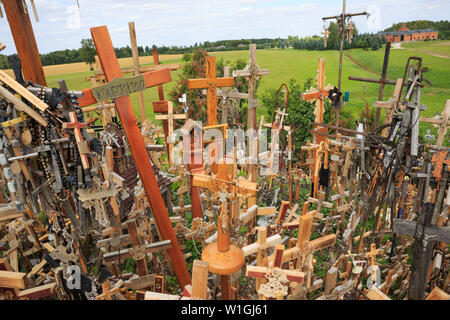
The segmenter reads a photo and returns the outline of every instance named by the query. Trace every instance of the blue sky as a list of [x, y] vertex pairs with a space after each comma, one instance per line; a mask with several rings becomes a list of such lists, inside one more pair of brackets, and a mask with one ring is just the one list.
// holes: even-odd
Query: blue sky
[[[75, 0], [35, 0], [40, 20], [37, 24], [31, 16], [40, 53], [45, 53], [56, 50], [79, 48], [81, 39], [90, 37], [89, 29], [94, 26], [107, 25], [110, 31], [114, 46], [124, 46], [129, 45], [128, 21], [134, 21], [136, 26], [138, 45], [189, 45], [199, 42], [229, 39], [286, 37], [290, 35], [307, 36], [321, 33], [323, 29], [322, 17], [339, 14], [342, 8], [342, 0], [280, 0], [276, 1], [258, 0], [179, 0], [154, 1], [134, 0], [79, 0], [80, 8], [79, 12]], [[373, 16], [368, 20], [364, 17], [355, 17], [353, 21], [360, 32], [376, 32], [398, 22], [421, 19], [436, 20], [450, 20], [450, 4], [448, 0], [347, 0], [347, 12], [371, 11]], [[7, 20], [0, 18], [0, 41], [8, 47], [1, 54], [11, 54], [16, 52]]]

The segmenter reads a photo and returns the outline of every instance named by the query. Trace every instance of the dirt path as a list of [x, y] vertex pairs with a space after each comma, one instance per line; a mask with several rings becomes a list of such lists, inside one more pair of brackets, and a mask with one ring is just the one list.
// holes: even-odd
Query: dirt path
[[365, 71], [377, 77], [380, 77], [380, 75], [375, 72], [372, 71], [355, 60], [349, 53], [344, 53], [345, 57], [349, 59], [351, 61], [356, 65], [361, 68]]
[[450, 56], [439, 54], [424, 50], [420, 50], [412, 48], [404, 47], [404, 49], [411, 51], [422, 53], [433, 56], [441, 58], [450, 59]]

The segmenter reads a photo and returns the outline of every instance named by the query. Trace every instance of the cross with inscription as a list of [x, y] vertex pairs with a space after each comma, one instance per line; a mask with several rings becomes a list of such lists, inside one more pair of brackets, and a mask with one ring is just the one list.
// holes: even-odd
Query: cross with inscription
[[217, 125], [217, 87], [230, 87], [234, 86], [234, 78], [231, 77], [227, 78], [217, 78], [216, 73], [216, 58], [208, 55], [206, 62], [206, 78], [200, 79], [188, 79], [188, 84], [187, 82], [188, 89], [198, 89], [207, 88], [207, 125]]
[[[175, 273], [181, 285], [184, 286], [190, 283], [190, 278], [183, 255], [177, 241], [176, 236], [169, 218], [167, 208], [165, 204], [156, 179], [138, 123], [129, 95], [115, 98], [115, 106], [117, 110], [138, 171], [153, 214], [159, 228], [163, 240], [171, 241], [172, 246], [168, 251], [172, 261]], [[107, 81], [123, 77], [108, 30], [106, 26], [91, 28], [92, 37]], [[143, 73], [146, 88], [147, 88], [170, 82], [171, 78], [169, 69], [165, 68], [158, 71]], [[81, 107], [96, 103], [93, 93], [91, 89], [86, 89], [82, 91], [84, 95], [79, 101]]]

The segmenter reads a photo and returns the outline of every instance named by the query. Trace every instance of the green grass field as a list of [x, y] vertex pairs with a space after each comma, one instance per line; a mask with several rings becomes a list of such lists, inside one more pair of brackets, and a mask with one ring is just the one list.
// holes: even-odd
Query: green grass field
[[[337, 85], [339, 52], [335, 51], [313, 51], [286, 49], [257, 50], [257, 64], [262, 68], [271, 69], [270, 75], [263, 76], [257, 93], [258, 97], [266, 90], [272, 88], [276, 89], [284, 82], [295, 79], [302, 85], [307, 78], [315, 78], [317, 74], [318, 58], [325, 57], [326, 84]], [[391, 50], [388, 72], [388, 78], [394, 80], [402, 76], [408, 57], [414, 55], [423, 57], [423, 65], [430, 69], [424, 76], [434, 85], [427, 85], [422, 91], [421, 102], [427, 106], [427, 110], [421, 113], [421, 116], [430, 117], [441, 113], [447, 99], [450, 99], [450, 59], [438, 57], [423, 53], [404, 50]], [[343, 65], [342, 90], [350, 92], [350, 101], [343, 107], [357, 116], [365, 104], [363, 97], [367, 100], [370, 106], [378, 98], [379, 84], [357, 82], [348, 80], [348, 76], [373, 77], [380, 77], [384, 53], [384, 47], [376, 51], [357, 49], [345, 51]], [[57, 80], [61, 78], [65, 79], [70, 89], [79, 90], [90, 86], [90, 82], [84, 80], [92, 72], [83, 72], [46, 77], [50, 86], [57, 86]], [[411, 42], [405, 45], [429, 52], [443, 53], [450, 52], [450, 41]], [[248, 51], [215, 52], [216, 57], [230, 63], [238, 59], [248, 60]], [[151, 105], [152, 101], [157, 100], [157, 88], [151, 88], [144, 93], [146, 104], [147, 115], [153, 120], [153, 114]], [[180, 71], [172, 72], [173, 82], [164, 85], [166, 96], [175, 85]], [[385, 101], [392, 96], [393, 86], [388, 85], [385, 90]], [[137, 94], [132, 96], [132, 101], [138, 117], [139, 115]], [[266, 109], [262, 106], [258, 111], [258, 117], [266, 113]], [[420, 129], [422, 134], [431, 126], [423, 124]], [[164, 63], [179, 63], [182, 59], [166, 60]], [[361, 68], [347, 57], [349, 56], [365, 68]], [[438, 131], [433, 128], [433, 135]]]

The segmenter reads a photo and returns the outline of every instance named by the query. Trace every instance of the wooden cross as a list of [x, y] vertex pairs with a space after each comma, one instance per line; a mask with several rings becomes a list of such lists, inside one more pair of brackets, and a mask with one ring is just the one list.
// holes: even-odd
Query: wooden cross
[[245, 77], [249, 81], [248, 94], [249, 105], [248, 114], [248, 129], [257, 129], [256, 108], [256, 104], [251, 104], [250, 101], [256, 98], [256, 83], [259, 78], [263, 75], [270, 75], [270, 69], [260, 69], [256, 62], [256, 44], [250, 44], [249, 49], [250, 56], [249, 59], [249, 63], [244, 70], [237, 70], [233, 71], [233, 77]]
[[234, 78], [231, 77], [227, 78], [216, 78], [216, 58], [212, 56], [208, 56], [206, 62], [206, 78], [200, 79], [189, 79], [187, 85], [189, 89], [196, 89], [207, 88], [207, 125], [217, 125], [217, 87], [230, 87], [234, 86]]
[[324, 28], [324, 32], [321, 34], [324, 34], [324, 48], [327, 48], [327, 38], [330, 33], [330, 32], [327, 31], [327, 28]]
[[285, 297], [288, 293], [288, 283], [293, 282], [298, 283], [302, 283], [304, 279], [304, 273], [299, 271], [281, 269], [283, 263], [284, 245], [277, 245], [274, 254], [274, 262], [272, 267], [248, 266], [246, 268], [246, 275], [254, 278], [258, 280], [262, 280], [267, 279], [269, 283], [261, 286], [259, 291], [260, 297], [273, 298], [277, 298], [280, 293]]
[[[316, 78], [317, 89], [312, 89], [302, 94], [302, 100], [310, 102], [315, 101], [316, 103], [316, 107], [314, 112], [315, 118], [315, 123], [323, 123], [323, 116], [325, 111], [324, 106], [324, 102], [328, 95], [331, 88], [330, 86], [325, 86], [325, 59], [320, 57], [318, 65], [318, 74]], [[315, 139], [314, 144], [320, 144], [320, 142], [324, 138], [318, 135], [315, 135]]]
[[102, 294], [98, 295], [96, 298], [96, 300], [112, 300], [115, 295], [119, 293], [120, 289], [117, 287], [111, 289], [111, 285], [109, 281], [108, 280], [102, 283]]
[[442, 144], [444, 140], [445, 136], [447, 132], [447, 126], [450, 125], [450, 99], [446, 100], [446, 105], [443, 111], [440, 119], [436, 117], [434, 118], [420, 118], [420, 121], [428, 123], [431, 123], [439, 126], [438, 134], [437, 145], [438, 148], [442, 147]]
[[[393, 95], [393, 97], [386, 102], [380, 101], [375, 101], [373, 105], [376, 108], [385, 108], [386, 110], [386, 114], [385, 123], [391, 123], [393, 119], [394, 111], [397, 105], [400, 100], [400, 96], [403, 80], [402, 78], [398, 78], [396, 83]], [[382, 136], [386, 137], [389, 133], [389, 129], [385, 128], [382, 133]]]
[[86, 152], [82, 145], [83, 141], [83, 138], [81, 129], [83, 128], [87, 128], [87, 124], [79, 122], [77, 116], [75, 112], [69, 112], [69, 117], [71, 122], [67, 123], [63, 123], [62, 128], [66, 130], [67, 129], [72, 129], [75, 137], [80, 155], [81, 160], [84, 170], [89, 169], [90, 166]]
[[[115, 99], [115, 105], [121, 121], [138, 171], [154, 217], [157, 223], [163, 239], [171, 241], [172, 248], [168, 250], [170, 256], [172, 261], [175, 273], [182, 287], [190, 282], [190, 276], [187, 270], [186, 264], [184, 259], [169, 218], [167, 209], [162, 196], [151, 164], [148, 155], [129, 96], [123, 96]], [[123, 75], [119, 65], [109, 33], [105, 25], [100, 27], [92, 28], [91, 32], [103, 70], [107, 81], [111, 81], [115, 78], [122, 78]], [[170, 70], [165, 68], [158, 71], [145, 73], [143, 74], [146, 88], [169, 82], [171, 82]], [[83, 96], [79, 101], [80, 107], [92, 104], [96, 102], [91, 89], [84, 89]]]

